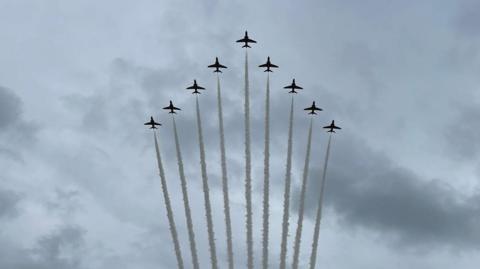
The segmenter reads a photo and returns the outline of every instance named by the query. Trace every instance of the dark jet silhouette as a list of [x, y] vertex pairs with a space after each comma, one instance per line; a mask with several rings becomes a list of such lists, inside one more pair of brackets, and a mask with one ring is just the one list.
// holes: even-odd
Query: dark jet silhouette
[[221, 73], [223, 72], [219, 69], [222, 68], [228, 68], [225, 66], [220, 64], [218, 60], [218, 57], [216, 57], [215, 62], [214, 64], [208, 66], [208, 68], [213, 68], [217, 69], [212, 72], [217, 72]]
[[271, 63], [270, 61], [270, 57], [267, 57], [267, 62], [264, 64], [258, 66], [260, 67], [264, 67], [268, 68], [263, 72], [274, 72], [269, 68], [278, 68], [278, 66]]
[[331, 129], [327, 132], [334, 133], [335, 133], [334, 129], [338, 129], [337, 130], [341, 129], [340, 127], [336, 126], [335, 125], [334, 120], [332, 120], [331, 124], [327, 126], [322, 127], [326, 129]]
[[153, 117], [151, 117], [149, 122], [144, 123], [144, 125], [149, 125], [151, 126], [150, 129], [157, 129], [156, 125], [157, 126], [161, 126], [161, 124], [154, 121]]
[[297, 89], [303, 89], [303, 88], [297, 85], [296, 86], [295, 79], [293, 79], [292, 84], [288, 86], [285, 86], [284, 89], [290, 89], [292, 90], [288, 92], [291, 93], [296, 93], [298, 92], [294, 90]]
[[323, 109], [316, 107], [315, 102], [314, 100], [313, 103], [311, 107], [308, 107], [303, 110], [309, 110], [311, 111], [307, 114], [312, 114], [316, 115], [317, 113], [314, 111], [322, 111]]
[[172, 102], [171, 100], [169, 106], [162, 108], [166, 110], [170, 110], [169, 114], [170, 113], [171, 114], [175, 114], [177, 113], [173, 110], [181, 110], [181, 109], [174, 106]]
[[248, 32], [246, 31], [245, 30], [245, 34], [244, 38], [241, 39], [236, 41], [238, 43], [246, 43], [241, 47], [252, 48], [247, 44], [250, 43], [257, 43], [256, 41], [249, 38], [248, 36]]
[[197, 80], [194, 80], [194, 84], [193, 85], [186, 88], [187, 89], [191, 89], [195, 90], [191, 93], [194, 94], [199, 94], [201, 93], [197, 91], [200, 89], [201, 90], [205, 90], [205, 88], [198, 85], [196, 81]]

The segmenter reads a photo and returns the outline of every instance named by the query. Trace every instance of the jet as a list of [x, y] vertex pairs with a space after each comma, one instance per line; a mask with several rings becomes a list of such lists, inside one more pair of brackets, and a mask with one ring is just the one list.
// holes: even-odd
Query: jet
[[278, 66], [271, 63], [270, 61], [270, 57], [267, 57], [267, 62], [264, 64], [258, 66], [260, 67], [264, 67], [268, 68], [263, 72], [274, 72], [269, 68], [278, 68]]
[[194, 94], [200, 94], [200, 92], [198, 92], [198, 89], [203, 90], [205, 90], [205, 88], [198, 85], [196, 81], [197, 80], [194, 80], [194, 84], [193, 85], [186, 88], [187, 89], [191, 89], [195, 90], [191, 93]]
[[335, 126], [334, 120], [332, 120], [331, 124], [327, 126], [322, 127], [326, 129], [330, 129], [330, 130], [326, 132], [335, 133], [334, 129], [337, 129], [338, 130], [342, 128]]
[[181, 109], [174, 106], [171, 100], [169, 106], [163, 108], [163, 109], [168, 110], [170, 110], [169, 114], [175, 114], [177, 113], [173, 110], [181, 110]]
[[157, 126], [161, 126], [161, 124], [154, 121], [153, 117], [151, 117], [149, 122], [144, 123], [144, 125], [149, 125], [151, 126], [150, 129], [157, 129], [156, 125]]
[[213, 68], [217, 69], [212, 72], [217, 72], [221, 73], [223, 72], [219, 69], [222, 68], [228, 68], [225, 66], [220, 64], [218, 60], [218, 57], [216, 57], [215, 63], [211, 65], [208, 66], [208, 68]]
[[245, 34], [244, 38], [241, 39], [236, 41], [238, 43], [246, 43], [241, 47], [252, 48], [247, 44], [250, 43], [257, 43], [256, 41], [249, 38], [248, 36], [248, 32], [246, 31], [245, 30]]
[[292, 84], [288, 86], [285, 86], [284, 89], [290, 89], [292, 90], [288, 93], [298, 93], [294, 90], [297, 89], [303, 89], [303, 88], [297, 85], [296, 86], [295, 79], [293, 79]]
[[323, 109], [316, 107], [315, 102], [314, 100], [313, 103], [311, 107], [308, 107], [303, 110], [308, 110], [312, 111], [307, 114], [312, 114], [316, 115], [317, 113], [314, 111], [322, 111]]

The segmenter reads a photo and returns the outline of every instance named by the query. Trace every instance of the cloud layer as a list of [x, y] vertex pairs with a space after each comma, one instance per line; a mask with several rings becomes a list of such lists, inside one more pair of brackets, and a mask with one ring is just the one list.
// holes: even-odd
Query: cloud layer
[[229, 68], [221, 75], [228, 172], [230, 182], [233, 237], [237, 268], [245, 268], [244, 186], [242, 110], [243, 100], [243, 51], [234, 43], [246, 28], [259, 43], [250, 50], [252, 134], [255, 263], [260, 266], [261, 212], [263, 169], [263, 110], [266, 75], [255, 67], [269, 57], [281, 67], [270, 76], [271, 100], [271, 265], [279, 258], [283, 180], [285, 171], [289, 96], [282, 88], [293, 78], [306, 89], [295, 97], [291, 223], [295, 223], [309, 118], [300, 110], [315, 101], [324, 110], [314, 121], [311, 167], [306, 203], [307, 213], [300, 261], [307, 257], [327, 136], [320, 127], [334, 118], [343, 129], [334, 138], [326, 188], [326, 209], [320, 235], [319, 265], [335, 268], [369, 267], [396, 268], [476, 268], [480, 259], [478, 156], [480, 60], [477, 16], [480, 6], [473, 1], [412, 3], [375, 1], [360, 2], [352, 1], [308, 1], [294, 4], [288, 1], [246, 2], [150, 1], [139, 3], [89, 1], [45, 4], [5, 0], [0, 11], [0, 199], [0, 268], [175, 268], [175, 261], [156, 169], [152, 135], [141, 126], [151, 114], [163, 124], [158, 133], [183, 253], [188, 253], [188, 241], [178, 179], [170, 116], [160, 109], [171, 100], [183, 110], [176, 117], [182, 147], [201, 265], [208, 265], [208, 239], [206, 234], [195, 122], [194, 98], [185, 88], [195, 79], [208, 90], [200, 96], [206, 151], [220, 266], [227, 265], [222, 206], [220, 157], [214, 75], [206, 67], [216, 56]]

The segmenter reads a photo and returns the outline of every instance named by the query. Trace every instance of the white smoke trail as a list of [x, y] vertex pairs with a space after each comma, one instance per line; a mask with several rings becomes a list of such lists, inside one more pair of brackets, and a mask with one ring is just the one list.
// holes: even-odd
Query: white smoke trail
[[201, 173], [202, 177], [205, 206], [207, 223], [207, 227], [209, 244], [211, 260], [211, 265], [212, 269], [218, 269], [217, 262], [215, 242], [214, 230], [212, 218], [212, 213], [210, 200], [209, 191], [208, 179], [204, 145], [201, 122], [200, 114], [200, 110], [197, 95], [196, 102], [197, 123], [198, 131], [199, 145], [200, 151]]
[[246, 161], [245, 167], [246, 171], [245, 186], [246, 210], [246, 230], [247, 252], [247, 268], [253, 269], [253, 238], [252, 215], [252, 208], [251, 193], [252, 189], [251, 184], [251, 163], [250, 140], [250, 122], [249, 99], [249, 91], [248, 68], [248, 53], [246, 49], [245, 58], [245, 101], [244, 105], [245, 115], [245, 163]]
[[292, 144], [293, 122], [293, 97], [292, 95], [291, 103], [289, 123], [288, 145], [287, 154], [286, 173], [285, 180], [285, 184], [284, 199], [283, 210], [282, 233], [281, 249], [280, 260], [280, 269], [286, 269], [287, 244], [287, 240], [289, 224], [289, 216], [290, 198], [291, 176], [291, 170], [292, 148]]
[[154, 137], [156, 153], [157, 160], [161, 182], [162, 189], [167, 213], [167, 217], [169, 222], [170, 230], [172, 238], [174, 245], [175, 254], [177, 259], [178, 268], [183, 269], [184, 267], [180, 246], [172, 209], [166, 180], [159, 148], [158, 144], [157, 139], [156, 133], [154, 131]]
[[310, 161], [311, 143], [312, 133], [313, 117], [310, 122], [310, 126], [309, 128], [307, 142], [307, 146], [305, 160], [303, 175], [301, 190], [299, 210], [298, 217], [296, 234], [294, 244], [294, 250], [292, 268], [296, 269], [298, 268], [299, 256], [300, 252], [301, 238], [303, 226], [304, 208], [306, 191], [306, 187], [308, 178], [309, 162]]
[[220, 81], [218, 74], [217, 75], [217, 95], [218, 113], [219, 123], [220, 141], [221, 159], [222, 181], [223, 188], [224, 208], [225, 221], [226, 225], [227, 247], [228, 263], [229, 269], [234, 269], [234, 259], [232, 239], [232, 233], [230, 212], [229, 197], [229, 192], [227, 172], [226, 159], [225, 144], [224, 131], [223, 116], [221, 96]]
[[324, 164], [323, 171], [320, 188], [320, 194], [318, 202], [318, 206], [316, 216], [314, 232], [312, 246], [312, 250], [310, 258], [310, 269], [314, 269], [316, 264], [317, 251], [320, 225], [321, 218], [322, 212], [323, 200], [325, 184], [326, 174], [328, 163], [328, 162], [330, 151], [331, 140], [332, 136], [330, 135], [328, 141]]
[[189, 201], [187, 188], [187, 184], [184, 172], [183, 160], [181, 152], [178, 134], [174, 116], [172, 115], [173, 126], [175, 142], [177, 158], [178, 167], [180, 178], [184, 204], [189, 240], [193, 266], [194, 269], [199, 269], [199, 264], [198, 257], [195, 240], [195, 236], [194, 232], [190, 206]]
[[262, 233], [263, 241], [262, 247], [263, 257], [262, 264], [264, 269], [268, 269], [268, 253], [269, 231], [269, 190], [270, 186], [269, 179], [269, 159], [270, 155], [269, 151], [270, 137], [270, 125], [269, 121], [270, 113], [270, 93], [269, 78], [269, 74], [267, 74], [266, 98], [265, 101], [265, 124], [264, 159], [264, 182], [263, 205], [263, 235]]

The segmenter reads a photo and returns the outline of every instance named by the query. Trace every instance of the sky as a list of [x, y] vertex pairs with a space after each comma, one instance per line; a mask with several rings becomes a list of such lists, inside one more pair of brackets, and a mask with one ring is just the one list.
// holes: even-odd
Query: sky
[[293, 143], [292, 198], [288, 260], [291, 256], [309, 119], [302, 109], [313, 101], [324, 110], [314, 119], [312, 150], [300, 268], [307, 268], [327, 135], [321, 127], [333, 120], [343, 129], [333, 136], [327, 178], [317, 263], [321, 268], [477, 268], [480, 258], [480, 138], [480, 3], [472, 0], [446, 1], [350, 1], [213, 1], [59, 1], [0, 0], [0, 268], [15, 269], [175, 268], [176, 264], [156, 164], [152, 132], [142, 125], [151, 115], [163, 124], [158, 134], [185, 263], [191, 264], [176, 161], [171, 116], [161, 109], [171, 100], [182, 109], [177, 117], [201, 266], [207, 268], [209, 260], [196, 130], [194, 97], [185, 89], [195, 79], [208, 90], [200, 96], [215, 232], [220, 268], [227, 266], [215, 88], [217, 78], [207, 66], [217, 57], [229, 68], [221, 75], [236, 268], [246, 268], [245, 229], [244, 225], [243, 70], [244, 51], [236, 42], [246, 30], [257, 43], [249, 50], [252, 134], [255, 265], [259, 268], [261, 252], [261, 213], [263, 170], [263, 110], [266, 76], [258, 66], [268, 58], [281, 67], [271, 74], [271, 267], [278, 265], [290, 96], [283, 88], [294, 78], [304, 89], [295, 98]]

